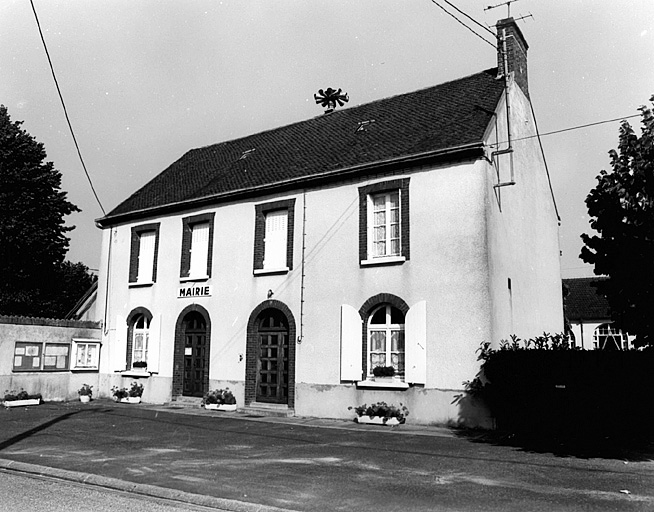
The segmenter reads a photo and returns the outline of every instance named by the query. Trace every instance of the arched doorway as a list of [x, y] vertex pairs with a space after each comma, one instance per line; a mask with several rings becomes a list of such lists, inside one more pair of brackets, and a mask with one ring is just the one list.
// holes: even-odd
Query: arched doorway
[[255, 364], [249, 365], [246, 377], [246, 402], [257, 402], [279, 404], [294, 406], [294, 392], [295, 324], [290, 310], [281, 302], [270, 300], [256, 308], [252, 314], [248, 326], [248, 360]]
[[209, 383], [210, 327], [206, 311], [198, 306], [185, 309], [178, 318], [176, 332], [176, 341], [174, 361], [173, 396], [201, 397], [208, 391]]

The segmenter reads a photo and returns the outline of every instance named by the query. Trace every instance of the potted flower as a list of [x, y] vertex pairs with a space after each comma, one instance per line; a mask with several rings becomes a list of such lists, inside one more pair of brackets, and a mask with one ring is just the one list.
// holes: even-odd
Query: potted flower
[[87, 384], [83, 384], [81, 388], [78, 390], [78, 394], [81, 402], [86, 403], [87, 403], [91, 400], [92, 396], [92, 388], [93, 386]]
[[147, 362], [145, 361], [137, 361], [132, 364], [133, 369], [145, 372], [147, 369]]
[[366, 423], [388, 425], [398, 425], [405, 422], [406, 418], [409, 414], [408, 408], [401, 403], [397, 406], [388, 404], [385, 402], [379, 402], [369, 405], [366, 404], [355, 407], [349, 407], [348, 410], [354, 410], [357, 415], [356, 421], [359, 423]]
[[120, 388], [115, 385], [112, 389], [113, 397], [114, 401], [124, 403], [140, 403], [144, 388], [143, 384], [140, 384], [136, 382], [132, 382], [131, 386], [129, 389], [125, 387]]
[[4, 399], [3, 403], [5, 407], [14, 407], [32, 405], [38, 405], [41, 403], [42, 397], [41, 393], [31, 394], [28, 393], [22, 389], [18, 392], [14, 391], [5, 390]]
[[210, 390], [203, 396], [202, 405], [208, 410], [212, 410], [235, 411], [237, 407], [235, 397], [229, 388], [222, 389]]
[[392, 381], [395, 374], [395, 368], [392, 366], [375, 366], [372, 371], [375, 381]]

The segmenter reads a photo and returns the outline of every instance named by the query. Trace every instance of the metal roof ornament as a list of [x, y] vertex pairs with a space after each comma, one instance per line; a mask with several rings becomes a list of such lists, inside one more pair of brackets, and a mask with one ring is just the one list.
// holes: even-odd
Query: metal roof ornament
[[342, 106], [350, 100], [347, 93], [343, 94], [341, 89], [335, 90], [331, 88], [327, 88], [326, 90], [320, 89], [317, 94], [313, 94], [316, 104], [319, 104], [326, 109], [324, 113], [329, 113], [333, 112], [337, 105]]

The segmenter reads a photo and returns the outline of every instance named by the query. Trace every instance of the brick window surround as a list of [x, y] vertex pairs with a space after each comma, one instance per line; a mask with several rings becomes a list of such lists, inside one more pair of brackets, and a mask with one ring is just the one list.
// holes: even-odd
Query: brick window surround
[[155, 231], [155, 242], [153, 263], [152, 270], [152, 282], [156, 282], [159, 241], [160, 223], [151, 223], [132, 227], [131, 230], [131, 241], [129, 271], [129, 283], [136, 283], [138, 278], [138, 268], [140, 245], [140, 237], [142, 233], [150, 231]]
[[359, 310], [359, 316], [363, 319], [362, 326], [362, 362], [363, 376], [368, 375], [368, 366], [367, 362], [368, 356], [368, 324], [369, 316], [376, 307], [385, 304], [389, 304], [400, 310], [405, 317], [410, 308], [404, 300], [390, 293], [380, 293], [366, 300]]
[[213, 244], [214, 230], [214, 221], [215, 213], [207, 213], [188, 217], [182, 219], [182, 223], [183, 227], [182, 236], [181, 261], [180, 266], [180, 277], [183, 278], [189, 277], [191, 262], [191, 252], [192, 228], [194, 224], [209, 223], [209, 235], [207, 257], [207, 262], [206, 273], [207, 277], [211, 277], [212, 269]]
[[132, 369], [133, 340], [133, 336], [135, 319], [140, 315], [144, 315], [149, 325], [153, 317], [152, 313], [147, 308], [141, 307], [137, 307], [131, 311], [127, 318], [127, 338], [126, 361], [126, 369]]
[[[370, 195], [384, 192], [395, 191], [399, 191], [400, 195], [400, 231], [401, 241], [400, 254], [407, 262], [410, 258], [410, 234], [409, 213], [410, 209], [409, 194], [409, 186], [410, 178], [401, 178], [359, 187], [359, 258], [361, 262], [369, 260], [368, 249], [368, 199]], [[381, 264], [384, 258], [380, 258]]]
[[247, 325], [246, 358], [245, 401], [246, 406], [255, 401], [256, 397], [256, 385], [259, 349], [258, 329], [259, 315], [265, 310], [271, 308], [281, 311], [285, 316], [288, 322], [289, 334], [288, 375], [288, 407], [293, 409], [295, 401], [295, 368], [296, 346], [296, 325], [293, 314], [286, 304], [277, 300], [270, 299], [261, 303], [252, 311]]
[[175, 326], [175, 336], [173, 360], [173, 370], [172, 393], [173, 398], [183, 394], [184, 374], [185, 326], [185, 318], [188, 313], [193, 312], [198, 312], [203, 316], [206, 324], [206, 339], [207, 355], [205, 359], [204, 370], [204, 380], [203, 384], [205, 389], [209, 391], [209, 370], [211, 339], [211, 325], [210, 316], [205, 308], [197, 304], [191, 304], [182, 310], [177, 319]]
[[255, 224], [254, 247], [254, 270], [262, 270], [264, 266], [265, 246], [264, 242], [265, 234], [266, 213], [277, 210], [285, 210], [288, 212], [287, 221], [287, 240], [286, 265], [290, 271], [293, 269], [293, 246], [294, 218], [295, 198], [291, 199], [283, 200], [263, 204], [255, 205]]

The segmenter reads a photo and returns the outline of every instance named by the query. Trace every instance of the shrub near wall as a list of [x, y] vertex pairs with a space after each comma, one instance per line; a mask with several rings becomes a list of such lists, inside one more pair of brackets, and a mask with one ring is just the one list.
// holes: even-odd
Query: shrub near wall
[[654, 432], [654, 380], [652, 376], [654, 368], [654, 350], [632, 351], [587, 351], [571, 348], [563, 335], [545, 336], [523, 342], [515, 337], [509, 342], [503, 341], [499, 350], [490, 349], [488, 343], [481, 346], [479, 359], [483, 360], [480, 374], [471, 382], [467, 383], [468, 393], [482, 399], [488, 406], [499, 430], [510, 432], [543, 436], [584, 436], [637, 435]]

